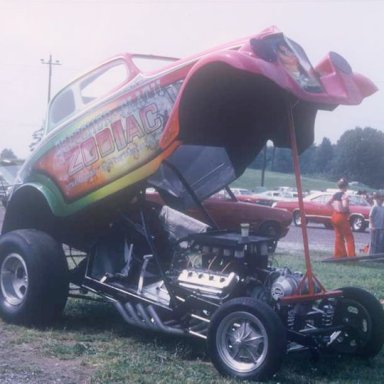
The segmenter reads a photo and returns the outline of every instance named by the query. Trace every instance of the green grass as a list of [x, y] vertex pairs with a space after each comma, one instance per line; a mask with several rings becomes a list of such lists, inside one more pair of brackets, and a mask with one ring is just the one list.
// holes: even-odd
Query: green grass
[[[66, 308], [64, 318], [56, 327], [45, 330], [30, 329], [0, 323], [2, 328], [15, 333], [11, 346], [26, 343], [33, 345], [37, 354], [62, 360], [67, 362], [76, 361], [93, 372], [92, 384], [133, 383], [158, 383], [177, 384], [182, 383], [205, 384], [210, 383], [231, 384], [239, 381], [222, 378], [213, 367], [206, 352], [204, 341], [177, 337], [144, 331], [127, 325], [110, 305], [96, 302], [85, 302], [78, 299], [70, 299]], [[316, 384], [345, 384], [384, 383], [384, 352], [382, 351], [376, 358], [369, 362], [346, 356], [330, 355], [322, 355], [319, 361], [314, 361], [308, 352], [288, 354], [281, 369], [269, 383]], [[312, 263], [315, 274], [328, 290], [344, 286], [358, 286], [368, 289], [380, 299], [384, 298], [383, 265], [363, 263], [335, 264], [322, 263], [323, 259], [331, 255], [326, 253], [312, 252]], [[279, 252], [272, 258], [275, 266], [288, 266], [293, 270], [304, 270], [303, 255], [293, 251], [285, 253]]]
[[[264, 186], [268, 189], [274, 189], [280, 186], [296, 187], [296, 182], [294, 174], [289, 174], [266, 171]], [[247, 169], [242, 176], [231, 185], [234, 187], [241, 187], [253, 190], [261, 186], [261, 170]], [[335, 184], [334, 182], [319, 178], [302, 177], [302, 186], [304, 191], [308, 190], [323, 190], [327, 188], [335, 188]]]

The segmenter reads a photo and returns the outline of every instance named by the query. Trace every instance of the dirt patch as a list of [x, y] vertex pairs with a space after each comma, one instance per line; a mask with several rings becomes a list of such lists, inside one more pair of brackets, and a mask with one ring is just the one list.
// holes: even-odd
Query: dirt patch
[[[0, 321], [0, 383], [3, 384], [85, 384], [91, 383], [92, 369], [82, 365], [80, 360], [62, 360], [44, 356], [39, 348], [30, 343], [15, 344], [14, 341], [16, 337], [14, 331], [5, 328]], [[0, 227], [1, 227], [4, 215], [4, 208], [0, 206]]]
[[93, 370], [83, 365], [80, 360], [62, 360], [44, 356], [39, 349], [30, 342], [19, 344], [14, 343], [15, 338], [14, 331], [3, 328], [0, 323], [0, 384], [53, 384], [57, 383], [64, 384], [90, 384]]

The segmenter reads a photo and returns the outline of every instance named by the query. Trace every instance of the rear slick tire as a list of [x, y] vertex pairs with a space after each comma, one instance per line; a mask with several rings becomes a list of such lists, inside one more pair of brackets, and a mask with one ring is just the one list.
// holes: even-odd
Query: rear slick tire
[[275, 312], [267, 305], [261, 301], [245, 297], [230, 300], [221, 306], [215, 313], [212, 318], [208, 334], [208, 349], [213, 363], [217, 370], [223, 375], [245, 380], [256, 380], [260, 381], [269, 379], [280, 367], [286, 352], [286, 337], [285, 330], [281, 321]]
[[46, 233], [32, 229], [22, 229], [9, 232], [0, 237], [0, 315], [5, 321], [20, 324], [41, 326], [50, 324], [61, 314], [65, 306], [68, 295], [68, 267], [62, 247], [51, 237]]
[[346, 287], [340, 289], [343, 293], [343, 297], [339, 299], [336, 307], [335, 318], [335, 325], [341, 324], [346, 326], [345, 330], [341, 333], [337, 339], [330, 345], [329, 349], [341, 353], [359, 356], [363, 358], [371, 358], [377, 355], [382, 348], [384, 341], [384, 313], [383, 308], [379, 301], [370, 293], [360, 288], [354, 287]]

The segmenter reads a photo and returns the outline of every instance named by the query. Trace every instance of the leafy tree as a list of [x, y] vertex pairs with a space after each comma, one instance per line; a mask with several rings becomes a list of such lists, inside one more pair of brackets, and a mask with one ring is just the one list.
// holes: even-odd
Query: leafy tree
[[3, 160], [16, 160], [17, 158], [17, 157], [14, 153], [12, 149], [8, 149], [6, 148], [5, 150], [4, 148], [0, 154], [0, 159]]
[[384, 175], [382, 171], [384, 168], [384, 157], [382, 153], [384, 146], [384, 133], [375, 129], [369, 127], [363, 128], [358, 127], [353, 130], [348, 130], [342, 135], [337, 143], [333, 166], [333, 176], [337, 178], [345, 175], [349, 180], [356, 180], [375, 188], [382, 188], [384, 185]]
[[329, 173], [332, 167], [332, 163], [334, 155], [334, 148], [328, 138], [323, 138], [322, 142], [317, 148], [316, 155], [314, 161], [315, 162], [314, 171], [316, 173], [326, 174]]
[[[264, 149], [259, 152], [259, 153], [253, 161], [249, 166], [249, 168], [256, 169], [262, 169], [264, 165], [265, 157]], [[271, 166], [273, 161], [273, 154], [275, 147], [267, 144], [266, 149], [266, 168], [271, 170]]]
[[318, 148], [314, 145], [312, 145], [304, 151], [299, 157], [301, 173], [305, 174], [309, 174], [318, 173], [318, 171], [316, 167], [316, 160], [317, 152]]
[[282, 172], [285, 173], [289, 173], [293, 171], [293, 165], [291, 151], [290, 149], [282, 148], [276, 148], [273, 163], [273, 167], [272, 171]]

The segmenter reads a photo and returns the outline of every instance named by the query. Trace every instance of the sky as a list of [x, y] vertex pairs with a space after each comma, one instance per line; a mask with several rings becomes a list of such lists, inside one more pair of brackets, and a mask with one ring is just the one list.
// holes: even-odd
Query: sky
[[286, 35], [301, 45], [314, 66], [330, 51], [337, 52], [346, 58], [354, 70], [370, 78], [380, 90], [357, 106], [341, 106], [332, 112], [318, 112], [315, 129], [315, 143], [320, 144], [323, 138], [328, 137], [334, 144], [347, 129], [370, 127], [384, 131], [384, 86], [384, 50], [382, 40], [384, 33], [384, 0], [184, 0], [0, 0], [0, 151], [6, 148], [11, 149], [20, 159], [28, 156], [33, 132], [41, 127], [46, 113], [48, 93], [48, 65], [41, 63], [42, 58], [46, 63], [51, 55], [54, 62], [58, 59], [59, 65], [53, 65], [51, 90], [52, 96], [78, 75], [121, 52], [133, 52], [183, 57], [240, 38], [255, 34], [274, 24]]

